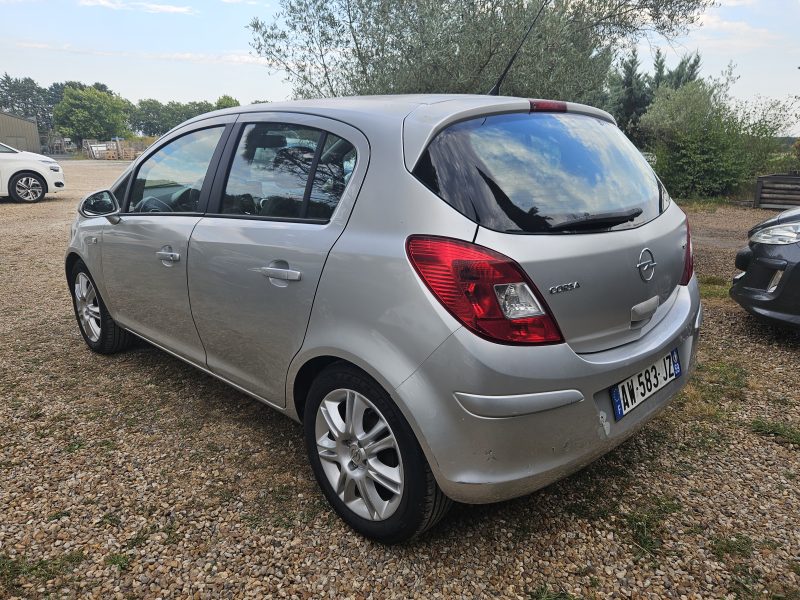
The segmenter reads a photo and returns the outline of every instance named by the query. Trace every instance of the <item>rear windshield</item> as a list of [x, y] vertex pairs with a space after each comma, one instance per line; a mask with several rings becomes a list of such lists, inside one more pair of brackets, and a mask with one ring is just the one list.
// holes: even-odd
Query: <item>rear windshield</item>
[[[622, 229], [636, 227], [656, 217], [660, 210], [660, 187], [654, 172], [636, 148], [614, 124], [593, 117], [566, 113], [533, 113], [486, 116], [457, 123], [443, 130], [433, 139], [414, 170], [414, 176], [457, 210], [485, 227], [501, 232], [528, 233]], [[589, 227], [572, 227], [571, 223], [581, 222]]]

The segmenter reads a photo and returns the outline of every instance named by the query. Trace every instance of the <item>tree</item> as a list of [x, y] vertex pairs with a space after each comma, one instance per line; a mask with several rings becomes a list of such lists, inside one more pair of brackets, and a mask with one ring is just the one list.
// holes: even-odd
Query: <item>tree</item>
[[656, 51], [654, 58], [654, 73], [651, 79], [651, 89], [653, 93], [664, 83], [666, 76], [666, 71], [665, 56], [659, 47]]
[[701, 65], [701, 59], [698, 52], [693, 55], [684, 55], [676, 67], [668, 71], [664, 77], [664, 81], [670, 88], [677, 89], [685, 85], [698, 79]]
[[13, 78], [5, 72], [0, 81], [0, 111], [9, 112], [23, 117], [36, 119], [40, 133], [44, 133], [52, 126], [52, 119], [47, 100], [47, 91], [30, 78]]
[[[255, 52], [266, 59], [272, 71], [283, 71], [298, 97], [385, 93], [426, 92], [485, 93], [495, 82], [543, 0], [410, 0], [400, 3], [389, 0], [280, 0], [280, 10], [269, 23], [255, 17], [250, 24]], [[546, 7], [533, 33], [524, 46], [502, 89], [505, 94], [535, 97], [556, 97], [573, 100], [596, 101], [619, 43], [651, 30], [669, 36], [683, 31], [686, 25], [693, 23], [711, 0], [556, 0]]]
[[777, 136], [798, 122], [798, 99], [783, 100], [765, 100], [753, 99], [746, 103], [736, 103], [729, 95], [730, 84], [734, 81], [730, 69], [722, 79], [694, 80], [676, 89], [661, 85], [652, 104], [639, 123], [650, 141], [649, 147], [656, 155], [655, 169], [672, 194], [681, 197], [691, 197], [725, 195], [735, 192], [740, 185], [769, 170], [774, 157], [780, 155], [780, 140]]
[[216, 109], [220, 109], [236, 107], [240, 106], [239, 101], [229, 95], [224, 95], [217, 99], [215, 106]]
[[106, 140], [116, 136], [121, 136], [127, 133], [126, 122], [126, 116], [127, 103], [120, 97], [100, 91], [91, 87], [82, 90], [68, 85], [63, 91], [63, 99], [55, 106], [53, 116], [56, 127], [64, 135], [71, 138], [80, 144], [83, 139], [97, 139]]
[[163, 134], [170, 128], [165, 122], [165, 107], [160, 101], [153, 99], [142, 99], [137, 103], [132, 112], [129, 121], [130, 125], [133, 130], [141, 133], [146, 136], [157, 136]]
[[610, 107], [617, 120], [619, 126], [631, 139], [640, 148], [644, 141], [639, 130], [639, 120], [646, 111], [652, 99], [652, 83], [650, 78], [639, 71], [640, 63], [635, 49], [621, 64], [621, 70], [610, 74]]

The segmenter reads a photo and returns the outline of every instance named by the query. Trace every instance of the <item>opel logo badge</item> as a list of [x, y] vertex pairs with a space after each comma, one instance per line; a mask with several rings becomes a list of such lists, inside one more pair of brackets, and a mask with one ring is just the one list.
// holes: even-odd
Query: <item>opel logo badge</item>
[[641, 251], [638, 262], [636, 266], [643, 281], [650, 281], [653, 277], [657, 263], [652, 252], [649, 248], [645, 248]]

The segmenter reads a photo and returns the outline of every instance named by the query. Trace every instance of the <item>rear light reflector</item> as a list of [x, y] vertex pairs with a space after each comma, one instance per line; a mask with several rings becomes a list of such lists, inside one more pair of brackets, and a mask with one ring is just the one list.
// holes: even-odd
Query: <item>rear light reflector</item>
[[439, 301], [456, 319], [473, 332], [491, 341], [509, 344], [549, 344], [563, 342], [563, 336], [535, 286], [520, 267], [511, 259], [490, 249], [464, 241], [434, 236], [411, 236], [407, 241], [406, 247], [409, 260], [425, 284]]
[[567, 106], [566, 102], [561, 101], [530, 99], [530, 112], [567, 112]]
[[685, 255], [684, 268], [680, 282], [680, 285], [687, 285], [691, 279], [694, 272], [693, 255], [693, 248], [692, 244], [689, 224], [687, 219], [686, 228], [686, 240]]

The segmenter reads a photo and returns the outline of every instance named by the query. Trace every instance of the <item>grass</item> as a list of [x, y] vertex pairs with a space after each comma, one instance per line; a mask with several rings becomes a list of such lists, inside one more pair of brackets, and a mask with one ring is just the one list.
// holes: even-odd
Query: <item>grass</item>
[[159, 529], [155, 525], [143, 528], [132, 538], [127, 542], [126, 546], [129, 550], [137, 547], [145, 543], [148, 539], [150, 535], [154, 533]]
[[650, 500], [643, 508], [630, 512], [625, 518], [633, 543], [639, 549], [641, 554], [653, 556], [663, 543], [661, 536], [663, 532], [663, 524], [667, 515], [680, 511], [682, 506], [673, 499], [656, 497]]
[[720, 206], [723, 206], [729, 203], [727, 199], [718, 197], [712, 197], [710, 198], [684, 199], [676, 199], [675, 201], [683, 210], [691, 212], [702, 212], [715, 213]]
[[678, 397], [675, 404], [680, 408], [681, 419], [692, 423], [692, 437], [689, 446], [696, 449], [708, 449], [719, 447], [726, 439], [726, 435], [718, 426], [726, 420], [726, 402], [742, 402], [745, 398], [747, 387], [748, 372], [734, 363], [722, 360], [699, 363], [692, 379]]
[[124, 571], [128, 570], [131, 561], [131, 557], [124, 554], [110, 554], [105, 559], [105, 563], [112, 566], [116, 566], [120, 571]]
[[712, 552], [718, 559], [722, 559], [726, 556], [736, 556], [746, 558], [752, 555], [754, 548], [753, 540], [743, 533], [732, 537], [726, 537], [716, 536], [711, 539], [711, 548]]
[[74, 439], [66, 446], [65, 451], [68, 453], [73, 453], [85, 447], [85, 442], [78, 438]]
[[121, 519], [117, 513], [110, 512], [103, 515], [100, 521], [103, 524], [107, 524], [115, 527], [119, 527], [121, 523]]
[[44, 559], [32, 562], [22, 558], [10, 558], [0, 554], [0, 589], [15, 591], [19, 589], [23, 580], [34, 580], [38, 582], [45, 582], [70, 572], [86, 558], [81, 551], [76, 551], [51, 559]]
[[542, 585], [527, 593], [530, 600], [576, 600], [575, 597], [562, 590], [558, 591], [551, 591], [550, 587], [546, 585]]
[[755, 433], [766, 436], [772, 436], [794, 445], [800, 446], [800, 429], [790, 424], [774, 421], [770, 421], [758, 418], [751, 422], [751, 430]]
[[71, 515], [69, 511], [59, 511], [49, 515], [47, 520], [50, 522], [58, 520], [63, 517], [67, 517]]
[[729, 295], [730, 282], [722, 277], [710, 275], [698, 275], [698, 280], [700, 288], [700, 294], [702, 299], [726, 299]]

